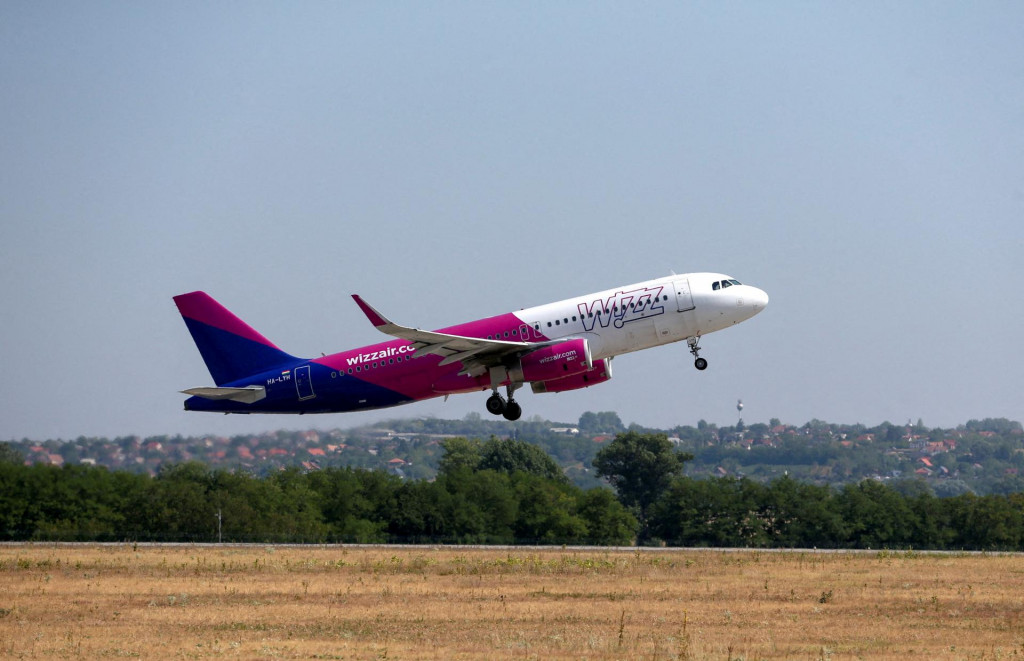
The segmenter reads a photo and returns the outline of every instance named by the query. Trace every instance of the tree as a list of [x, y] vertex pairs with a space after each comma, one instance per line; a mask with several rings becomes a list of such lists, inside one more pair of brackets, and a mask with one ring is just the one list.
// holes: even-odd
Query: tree
[[579, 429], [584, 433], [615, 432], [619, 432], [626, 429], [617, 413], [611, 411], [595, 413], [588, 411], [581, 415], [578, 424]]
[[461, 469], [476, 470], [481, 460], [482, 443], [476, 439], [468, 439], [464, 437], [447, 438], [440, 443], [445, 453], [439, 461], [438, 470], [439, 474], [452, 474]]
[[24, 455], [10, 444], [8, 443], [0, 443], [0, 463], [22, 464], [24, 461]]
[[633, 543], [636, 534], [638, 523], [635, 517], [618, 501], [610, 490], [602, 487], [577, 492], [577, 513], [586, 523], [588, 529], [587, 542], [591, 544], [614, 545], [627, 545]]
[[907, 500], [892, 489], [874, 480], [864, 480], [859, 483], [846, 485], [837, 495], [838, 507], [846, 524], [846, 543], [855, 548], [887, 548], [904, 546], [913, 541], [913, 532], [920, 527], [914, 511], [910, 507]]
[[671, 484], [673, 479], [682, 473], [684, 462], [694, 459], [692, 454], [677, 452], [665, 434], [644, 434], [632, 431], [618, 435], [609, 445], [598, 452], [593, 462], [599, 476], [606, 478], [616, 491], [620, 502], [635, 513], [641, 525], [640, 536], [642, 540], [646, 535], [649, 508]]
[[493, 470], [510, 474], [517, 472], [523, 472], [561, 483], [569, 483], [558, 463], [536, 445], [520, 441], [492, 437], [489, 441], [485, 442], [481, 449], [477, 470]]

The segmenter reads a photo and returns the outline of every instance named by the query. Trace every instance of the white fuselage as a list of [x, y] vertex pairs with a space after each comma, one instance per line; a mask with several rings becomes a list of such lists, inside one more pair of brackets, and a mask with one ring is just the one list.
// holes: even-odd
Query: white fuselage
[[[765, 308], [769, 299], [763, 290], [749, 285], [731, 284], [735, 280], [726, 275], [713, 273], [691, 273], [665, 277], [518, 311], [514, 314], [534, 330], [535, 335], [550, 339], [581, 337], [588, 340], [595, 359], [606, 358], [703, 335], [730, 327], [754, 316]], [[713, 288], [715, 284], [731, 283], [724, 287]]]

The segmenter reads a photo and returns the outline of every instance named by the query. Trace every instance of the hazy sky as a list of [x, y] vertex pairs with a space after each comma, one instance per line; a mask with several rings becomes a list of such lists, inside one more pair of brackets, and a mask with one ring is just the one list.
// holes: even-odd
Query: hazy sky
[[245, 432], [268, 429], [347, 427], [395, 416], [459, 417], [484, 409], [485, 392], [363, 414], [251, 417], [183, 412], [181, 388], [213, 384], [170, 298], [203, 288], [287, 351], [312, 357], [383, 340], [348, 297], [356, 292], [400, 324], [434, 328], [664, 275], [716, 270], [767, 290], [772, 302], [762, 315], [701, 342], [710, 369], [697, 373], [683, 343], [620, 357], [611, 382], [572, 393], [520, 396], [525, 415], [572, 422], [584, 411], [617, 410], [624, 421], [656, 426], [736, 421], [735, 400], [743, 398], [745, 421], [906, 422], [945, 427], [982, 417], [1024, 418], [1024, 259], [1024, 4], [1019, 2], [825, 3], [468, 3], [52, 2], [11, 0], [0, 5], [0, 439]]

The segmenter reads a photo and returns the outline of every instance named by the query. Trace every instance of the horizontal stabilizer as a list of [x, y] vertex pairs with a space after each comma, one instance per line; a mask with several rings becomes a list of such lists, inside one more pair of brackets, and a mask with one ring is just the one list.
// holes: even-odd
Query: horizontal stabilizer
[[207, 399], [216, 400], [229, 400], [244, 403], [251, 404], [266, 398], [266, 391], [264, 386], [249, 386], [247, 387], [203, 387], [193, 388], [182, 391], [182, 393]]

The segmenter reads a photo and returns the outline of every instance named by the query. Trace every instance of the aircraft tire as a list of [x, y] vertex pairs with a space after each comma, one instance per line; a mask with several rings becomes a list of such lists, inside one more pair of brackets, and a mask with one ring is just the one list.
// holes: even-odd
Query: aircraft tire
[[499, 394], [494, 394], [487, 399], [486, 406], [487, 411], [494, 415], [501, 415], [505, 413], [507, 408], [505, 400]]
[[522, 410], [519, 404], [514, 401], [509, 401], [506, 406], [503, 415], [507, 420], [512, 421], [518, 420], [522, 414]]
[[697, 358], [694, 363], [695, 369], [702, 371], [706, 369], [708, 365], [707, 359], [701, 358]]

